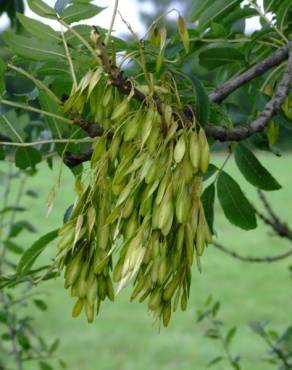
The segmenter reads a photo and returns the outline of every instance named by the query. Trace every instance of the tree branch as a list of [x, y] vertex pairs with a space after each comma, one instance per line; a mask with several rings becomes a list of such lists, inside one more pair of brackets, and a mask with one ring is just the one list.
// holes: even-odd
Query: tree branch
[[223, 100], [238, 88], [247, 82], [255, 78], [260, 76], [273, 67], [278, 65], [282, 62], [288, 57], [289, 53], [289, 49], [292, 45], [292, 40], [288, 44], [279, 49], [268, 57], [262, 61], [255, 65], [245, 72], [238, 76], [229, 80], [209, 95], [209, 100], [213, 102], [219, 103]]
[[84, 162], [89, 161], [90, 161], [92, 155], [92, 151], [91, 150], [84, 153], [78, 153], [66, 152], [64, 156], [63, 162], [70, 168], [73, 168]]
[[291, 241], [292, 241], [292, 230], [288, 227], [287, 223], [283, 222], [275, 213], [272, 208], [262, 191], [258, 190], [258, 193], [261, 200], [270, 217], [270, 218], [264, 215], [259, 211], [255, 208], [254, 208], [257, 214], [267, 225], [271, 226], [276, 233], [281, 237], [285, 238]]
[[271, 99], [266, 105], [263, 111], [259, 116], [259, 117], [252, 122], [248, 126], [244, 126], [233, 128], [229, 128], [222, 126], [207, 125], [205, 129], [207, 136], [211, 137], [220, 141], [240, 141], [245, 139], [253, 135], [262, 131], [267, 125], [271, 119], [279, 110], [282, 104], [289, 93], [289, 89], [292, 83], [292, 43], [289, 43], [289, 54], [288, 65], [279, 84], [275, 93]]
[[[258, 216], [277, 233], [278, 236], [286, 238], [292, 242], [292, 231], [285, 222], [281, 221], [275, 213], [262, 191], [258, 189], [258, 193], [261, 200], [270, 217], [269, 218], [260, 212], [254, 207], [253, 207]], [[261, 257], [243, 256], [225, 247], [221, 244], [217, 242], [213, 242], [214, 246], [221, 251], [235, 258], [245, 262], [260, 263], [266, 263], [275, 262], [287, 258], [292, 255], [292, 249], [291, 249], [284, 253], [279, 255], [273, 256]]]
[[217, 242], [213, 242], [214, 247], [223, 252], [226, 254], [230, 255], [231, 257], [235, 258], [244, 262], [255, 263], [270, 263], [279, 261], [289, 257], [292, 256], [292, 249], [291, 249], [286, 252], [285, 253], [273, 256], [261, 257], [243, 256], [225, 247], [219, 243]]
[[[229, 141], [240, 141], [262, 131], [267, 125], [273, 116], [277, 113], [288, 94], [292, 81], [292, 40], [288, 44], [278, 50], [269, 57], [241, 75], [227, 82], [215, 91], [209, 95], [209, 100], [218, 102], [221, 101], [233, 91], [243, 84], [263, 74], [269, 69], [283, 61], [289, 54], [288, 65], [274, 95], [266, 105], [260, 116], [248, 125], [234, 128], [228, 128], [224, 126], [217, 126], [210, 124], [205, 127], [206, 135], [222, 142]], [[105, 69], [109, 75], [112, 85], [118, 88], [119, 91], [125, 94], [132, 92], [135, 99], [143, 103], [147, 104], [147, 96], [134, 87], [132, 83], [128, 78], [124, 77], [123, 72], [118, 70], [116, 66], [112, 65], [107, 55], [105, 45], [101, 42], [98, 32], [94, 29], [94, 37], [96, 37], [96, 45], [99, 51], [99, 56]], [[75, 116], [73, 119], [74, 123], [82, 128], [91, 137], [95, 137], [102, 136], [105, 131], [102, 126], [93, 121], [88, 121]], [[66, 164], [72, 167], [90, 159], [89, 152], [77, 156], [67, 153]], [[158, 110], [161, 115], [161, 105], [158, 98], [154, 98]], [[186, 115], [182, 112], [181, 117], [187, 119]], [[113, 133], [108, 133], [110, 138]]]

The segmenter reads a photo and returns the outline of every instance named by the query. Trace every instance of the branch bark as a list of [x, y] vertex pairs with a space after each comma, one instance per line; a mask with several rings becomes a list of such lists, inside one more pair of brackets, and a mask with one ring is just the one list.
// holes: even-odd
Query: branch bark
[[[288, 44], [276, 51], [276, 52], [241, 75], [227, 82], [208, 96], [210, 100], [216, 102], [220, 102], [232, 92], [243, 84], [261, 75], [274, 66], [280, 63], [289, 56], [287, 69], [286, 69], [274, 95], [266, 105], [263, 111], [258, 118], [253, 121], [248, 125], [232, 128], [228, 128], [224, 126], [218, 126], [210, 124], [205, 127], [206, 135], [222, 142], [231, 141], [241, 141], [264, 130], [273, 116], [277, 113], [288, 94], [292, 81], [292, 40]], [[112, 65], [107, 56], [105, 47], [98, 38], [97, 45], [100, 49], [100, 57], [104, 66], [110, 77], [112, 85], [118, 88], [121, 93], [128, 94], [132, 91], [134, 92], [134, 98], [143, 103], [147, 104], [147, 97], [141, 92], [133, 86], [130, 80], [123, 76], [122, 72]], [[95, 137], [102, 136], [105, 131], [100, 125], [92, 121], [88, 121], [74, 117], [74, 123], [81, 127], [91, 137]], [[80, 154], [78, 158], [70, 153], [67, 153], [67, 166], [72, 167], [90, 159], [89, 153]], [[156, 105], [161, 114], [161, 105], [158, 99], [155, 98]], [[183, 112], [180, 118], [187, 118]]]
[[[280, 219], [273, 210], [270, 204], [261, 190], [258, 191], [259, 196], [270, 217], [270, 218], [266, 216], [260, 212], [254, 207], [255, 211], [260, 218], [275, 231], [278, 236], [288, 239], [292, 242], [292, 231], [285, 222], [281, 221]], [[259, 263], [269, 263], [279, 261], [292, 256], [292, 248], [285, 253], [273, 256], [259, 257], [247, 256], [243, 256], [217, 242], [213, 242], [213, 245], [219, 250], [235, 258], [244, 262]]]
[[292, 40], [288, 44], [279, 49], [268, 57], [237, 77], [231, 79], [219, 87], [213, 92], [209, 96], [209, 100], [213, 102], [219, 103], [222, 101], [234, 91], [244, 84], [253, 79], [262, 75], [270, 69], [278, 65], [282, 62], [288, 57], [289, 53], [289, 49], [292, 45]]
[[73, 168], [84, 162], [89, 161], [90, 161], [92, 155], [92, 151], [91, 150], [83, 153], [78, 153], [66, 152], [64, 156], [63, 162], [70, 168]]
[[288, 227], [287, 223], [283, 222], [275, 213], [272, 208], [270, 204], [265, 196], [262, 191], [258, 190], [258, 193], [261, 200], [270, 217], [265, 216], [265, 215], [260, 212], [255, 208], [254, 208], [258, 216], [268, 225], [273, 228], [273, 229], [279, 236], [287, 239], [291, 241], [292, 241], [292, 230]]
[[289, 54], [288, 65], [279, 84], [275, 93], [271, 99], [266, 105], [263, 111], [258, 118], [253, 121], [248, 125], [234, 128], [228, 128], [223, 126], [207, 125], [205, 129], [207, 136], [211, 137], [220, 141], [240, 141], [260, 132], [265, 128], [273, 116], [278, 113], [281, 106], [288, 94], [292, 83], [292, 43], [289, 43]]
[[214, 247], [223, 252], [226, 254], [230, 255], [231, 257], [235, 258], [244, 262], [253, 263], [270, 263], [279, 261], [287, 258], [291, 256], [292, 256], [292, 249], [291, 249], [286, 252], [285, 253], [273, 256], [259, 257], [247, 256], [243, 256], [237, 253], [236, 252], [225, 247], [221, 244], [217, 242], [213, 242]]

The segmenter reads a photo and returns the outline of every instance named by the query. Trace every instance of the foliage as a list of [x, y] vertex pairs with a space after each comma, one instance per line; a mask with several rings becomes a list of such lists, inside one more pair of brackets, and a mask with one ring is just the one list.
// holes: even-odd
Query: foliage
[[[269, 219], [258, 212], [243, 192], [239, 183], [226, 172], [225, 165], [233, 154], [239, 171], [252, 186], [267, 191], [275, 191], [281, 188], [276, 172], [272, 174], [257, 159], [255, 149], [266, 150], [279, 154], [276, 144], [281, 128], [291, 129], [291, 102], [292, 62], [291, 39], [291, 2], [265, 2], [262, 11], [253, 0], [246, 4], [240, 0], [193, 1], [186, 20], [174, 10], [177, 17], [177, 32], [168, 32], [164, 15], [153, 22], [144, 39], [140, 40], [128, 24], [133, 41], [127, 42], [111, 35], [115, 11], [109, 31], [75, 24], [99, 14], [104, 9], [88, 1], [57, 1], [54, 8], [39, 0], [28, 0], [31, 10], [42, 17], [57, 20], [62, 27], [59, 32], [22, 14], [17, 15], [23, 31], [17, 33], [6, 31], [3, 38], [10, 53], [9, 60], [0, 62], [1, 122], [4, 128], [0, 144], [0, 158], [14, 163], [19, 170], [33, 174], [40, 162], [46, 161], [51, 168], [53, 156], [59, 156], [72, 170], [76, 177], [75, 186], [78, 199], [66, 214], [65, 225], [61, 228], [57, 258], [50, 267], [32, 270], [33, 264], [46, 245], [57, 236], [57, 231], [47, 234], [24, 252], [13, 276], [1, 276], [1, 286], [7, 288], [31, 279], [38, 281], [42, 272], [47, 280], [65, 268], [65, 285], [78, 299], [73, 309], [73, 317], [78, 316], [84, 306], [88, 321], [92, 322], [95, 310], [105, 298], [114, 299], [112, 280], [119, 282], [118, 291], [130, 282], [134, 287], [131, 300], [141, 293], [140, 301], [148, 300], [148, 307], [167, 327], [172, 312], [179, 304], [184, 311], [190, 291], [191, 269], [194, 257], [201, 271], [200, 258], [215, 229], [214, 203], [217, 198], [229, 223], [245, 230], [256, 229], [259, 216], [279, 234], [291, 240], [289, 230], [271, 213]], [[225, 163], [219, 168], [209, 163], [209, 149], [218, 140], [228, 142], [229, 150]], [[245, 21], [257, 13], [261, 18], [261, 30], [245, 35]], [[27, 222], [19, 222], [9, 234], [12, 238], [24, 229], [33, 230]], [[201, 196], [202, 180], [211, 181]], [[19, 91], [19, 78], [28, 83]], [[53, 191], [48, 205], [50, 210], [54, 200]], [[234, 357], [231, 364], [236, 368], [238, 361]], [[89, 160], [91, 166], [86, 168], [82, 163]], [[266, 14], [272, 11], [272, 21]], [[4, 208], [3, 214], [11, 210]]]
[[[28, 210], [20, 205], [25, 197], [38, 196], [33, 190], [28, 188], [27, 184], [30, 178], [29, 174], [19, 170], [14, 170], [10, 165], [10, 169], [7, 174], [1, 173], [1, 209], [0, 207], [1, 243], [0, 270], [1, 270], [0, 285], [0, 300], [1, 304], [0, 313], [0, 333], [1, 337], [0, 356], [0, 367], [4, 369], [8, 368], [14, 361], [18, 369], [23, 369], [23, 363], [30, 363], [38, 361], [41, 369], [52, 369], [50, 363], [58, 361], [54, 359], [59, 345], [59, 340], [57, 339], [52, 342], [45, 341], [35, 328], [33, 318], [26, 313], [25, 309], [31, 300], [37, 308], [43, 312], [47, 311], [47, 305], [41, 296], [40, 296], [33, 291], [34, 275], [30, 269], [32, 262], [28, 262], [26, 256], [29, 254], [31, 249], [25, 250], [20, 243], [24, 233], [36, 233], [35, 226], [24, 218]], [[38, 272], [43, 272], [38, 277], [38, 281], [47, 275], [47, 266], [38, 268]], [[16, 200], [11, 199], [11, 187], [18, 187]], [[22, 255], [20, 262], [21, 272], [15, 262]], [[26, 259], [26, 271], [30, 273], [25, 274], [23, 262]], [[34, 244], [34, 250], [36, 250], [36, 246], [40, 247], [40, 242]], [[21, 283], [21, 287], [17, 289], [13, 287]], [[60, 366], [65, 366], [62, 360], [59, 360]]]
[[24, 5], [23, 0], [14, 0], [10, 1], [2, 0], [0, 3], [0, 15], [1, 15], [6, 12], [9, 17], [13, 27], [17, 29], [19, 28], [19, 23], [16, 16], [16, 13], [23, 13], [24, 11]]
[[[239, 335], [238, 328], [234, 326], [226, 330], [224, 324], [219, 315], [221, 306], [219, 301], [215, 301], [210, 297], [209, 297], [202, 308], [197, 311], [197, 322], [203, 325], [203, 323], [207, 322], [204, 335], [211, 340], [215, 340], [222, 348], [225, 354], [212, 358], [206, 367], [212, 367], [220, 362], [224, 362], [228, 364], [230, 369], [238, 370], [242, 369], [242, 356], [233, 354], [231, 348], [236, 335]], [[291, 347], [292, 331], [290, 326], [281, 334], [274, 330], [268, 328], [268, 322], [250, 322], [249, 325], [253, 332], [263, 339], [267, 347], [266, 353], [262, 360], [263, 363], [267, 362], [276, 365], [276, 368], [280, 370], [287, 370], [291, 369], [292, 363], [291, 361], [292, 357]]]

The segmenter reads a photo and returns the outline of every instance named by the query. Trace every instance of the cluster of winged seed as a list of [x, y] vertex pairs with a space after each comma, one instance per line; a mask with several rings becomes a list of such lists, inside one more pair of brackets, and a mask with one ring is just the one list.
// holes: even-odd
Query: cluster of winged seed
[[207, 171], [209, 163], [209, 148], [204, 130], [194, 123], [191, 127], [179, 127], [178, 121], [169, 105], [163, 105], [164, 124], [166, 129], [162, 130], [161, 116], [154, 103], [137, 107], [130, 97], [122, 98], [112, 86], [100, 83], [101, 74], [97, 71], [82, 81], [77, 92], [70, 98], [66, 109], [76, 109], [80, 112], [83, 108], [83, 102], [90, 101], [92, 115], [115, 133], [111, 138], [106, 133], [95, 141], [92, 156], [90, 174], [85, 179], [77, 181], [76, 189], [78, 197], [69, 219], [60, 231], [58, 259], [60, 268], [65, 270], [65, 289], [70, 288], [72, 297], [77, 297], [72, 316], [77, 317], [83, 309], [89, 322], [93, 322], [94, 317], [99, 311], [101, 302], [108, 298], [113, 301], [117, 293], [126, 286], [132, 285], [131, 301], [137, 299], [141, 302], [147, 301], [148, 308], [164, 326], [168, 325], [172, 313], [180, 305], [182, 311], [186, 309], [191, 283], [191, 270], [194, 258], [200, 270], [200, 258], [206, 245], [211, 242], [211, 236], [200, 199], [202, 188], [202, 176]]

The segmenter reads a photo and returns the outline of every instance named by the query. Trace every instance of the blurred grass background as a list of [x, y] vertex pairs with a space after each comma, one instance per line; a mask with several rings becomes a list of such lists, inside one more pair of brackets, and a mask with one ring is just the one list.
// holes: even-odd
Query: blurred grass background
[[[71, 319], [71, 309], [74, 301], [63, 288], [63, 278], [39, 284], [33, 291], [48, 303], [48, 310], [44, 312], [40, 311], [31, 303], [25, 309], [35, 320], [35, 327], [43, 337], [52, 340], [58, 337], [61, 342], [58, 353], [67, 364], [69, 370], [170, 370], [174, 369], [187, 370], [198, 370], [205, 369], [212, 358], [223, 353], [219, 343], [203, 337], [205, 324], [196, 324], [196, 310], [200, 308], [209, 295], [221, 301], [222, 307], [220, 315], [228, 329], [235, 325], [239, 328], [232, 349], [243, 357], [243, 368], [250, 370], [266, 370], [275, 368], [261, 361], [265, 354], [265, 344], [248, 328], [248, 322], [254, 320], [268, 320], [274, 328], [281, 330], [291, 324], [292, 304], [291, 277], [288, 270], [289, 260], [269, 264], [248, 264], [234, 259], [210, 246], [203, 257], [203, 273], [199, 274], [194, 266], [190, 301], [186, 312], [178, 312], [174, 314], [169, 328], [159, 331], [147, 309], [146, 304], [128, 303], [129, 292], [125, 291], [118, 296], [115, 304], [107, 303], [103, 305], [99, 316], [92, 325], [88, 325], [83, 315], [77, 319]], [[56, 161], [53, 172], [44, 165], [39, 166], [40, 172], [29, 180], [29, 188], [37, 190], [39, 199], [25, 198], [23, 206], [30, 208], [26, 215], [30, 222], [37, 227], [38, 234], [23, 235], [18, 241], [26, 249], [39, 236], [61, 225], [64, 211], [74, 200], [74, 179], [70, 171], [63, 166], [61, 185], [56, 197], [53, 210], [50, 216], [46, 218], [48, 192], [57, 182], [60, 165]], [[282, 253], [289, 247], [289, 242], [274, 236], [269, 228], [259, 222], [259, 229], [247, 232], [232, 226], [225, 218], [217, 201], [215, 211], [215, 225], [219, 241], [243, 255], [270, 255]], [[267, 194], [275, 209], [292, 226], [291, 200], [291, 184], [292, 180], [291, 153], [280, 159], [270, 154], [266, 154], [259, 157], [264, 165], [275, 175], [284, 188], [279, 191]], [[234, 176], [250, 199], [258, 204], [258, 200], [255, 189], [247, 183], [239, 173], [232, 158], [226, 166], [227, 172]], [[52, 243], [45, 251], [38, 263], [47, 263], [56, 253], [56, 243]], [[214, 164], [221, 165], [226, 155], [216, 154], [213, 159]], [[228, 365], [222, 363], [215, 366], [216, 370], [229, 370]], [[27, 363], [25, 370], [33, 370], [39, 367], [32, 363]], [[0, 163], [0, 170], [5, 171], [5, 164]]]

